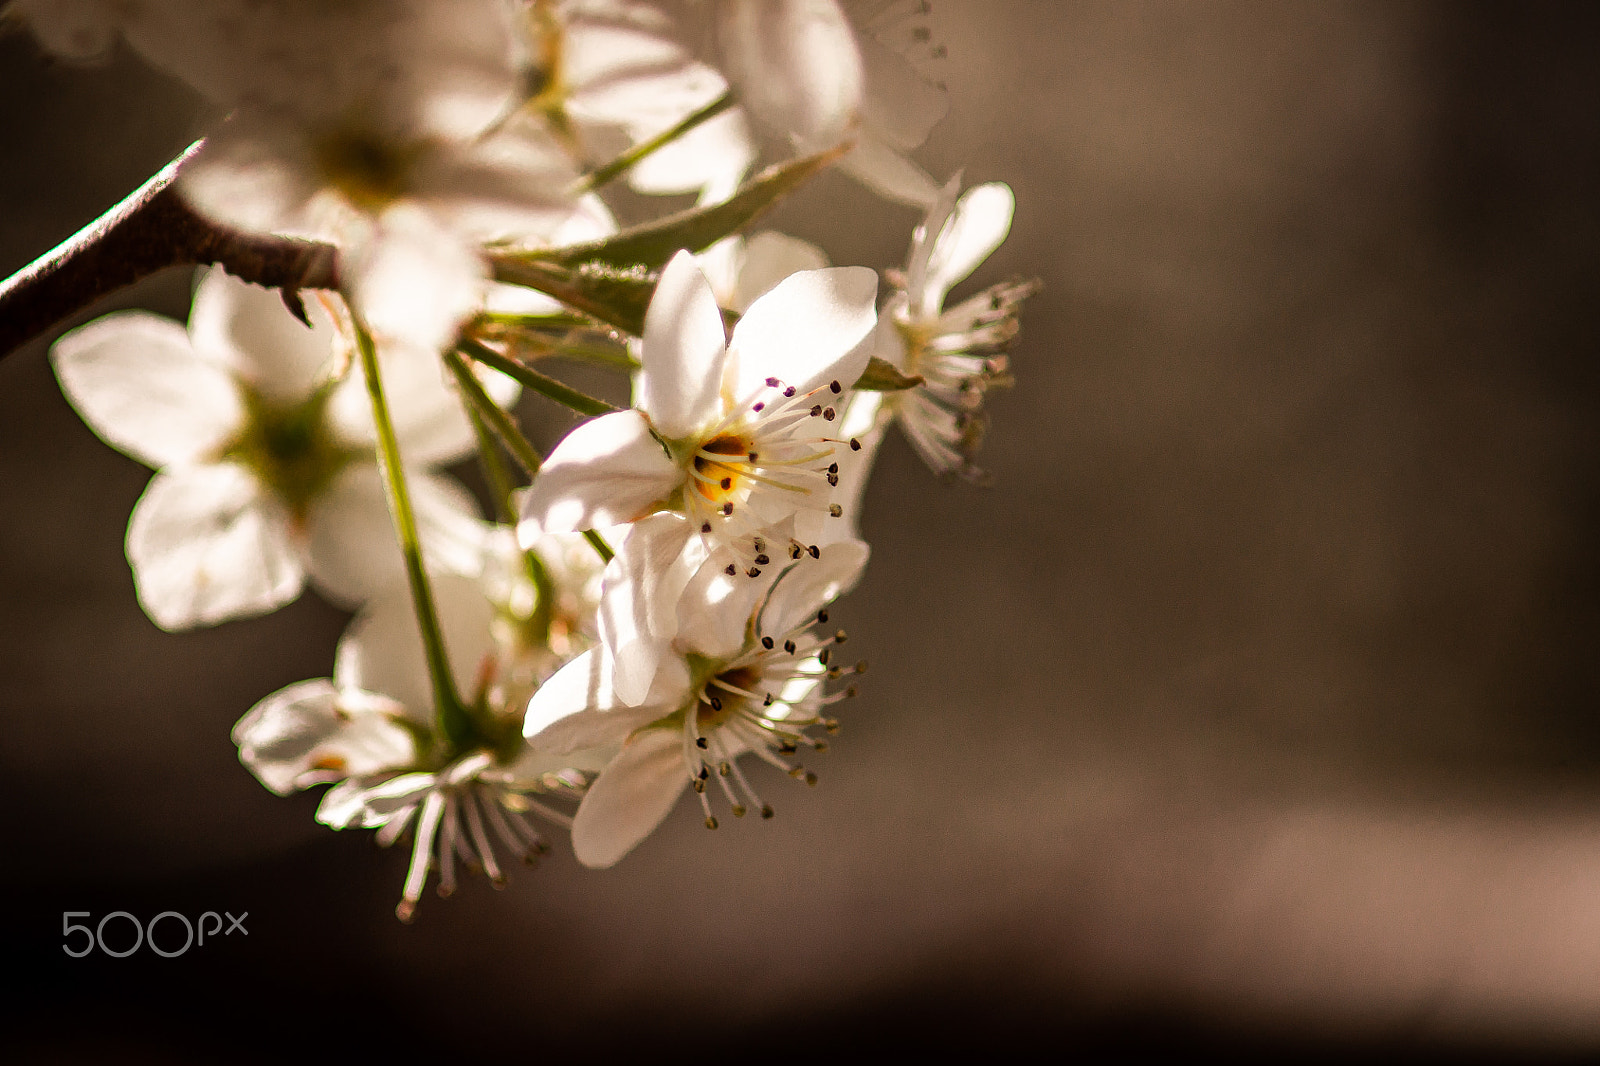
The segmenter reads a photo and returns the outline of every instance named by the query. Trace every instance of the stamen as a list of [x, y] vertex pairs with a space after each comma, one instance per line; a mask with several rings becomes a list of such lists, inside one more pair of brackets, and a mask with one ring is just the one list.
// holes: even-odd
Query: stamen
[[403, 888], [402, 899], [396, 908], [396, 916], [401, 922], [410, 923], [413, 919], [416, 907], [431, 864], [431, 858], [436, 835], [445, 804], [444, 798], [438, 789], [429, 790], [424, 800], [411, 862]]
[[475, 794], [469, 793], [462, 801], [467, 813], [468, 828], [475, 848], [484, 868], [495, 887], [503, 887], [507, 880], [496, 862], [493, 851], [484, 828], [483, 820]]

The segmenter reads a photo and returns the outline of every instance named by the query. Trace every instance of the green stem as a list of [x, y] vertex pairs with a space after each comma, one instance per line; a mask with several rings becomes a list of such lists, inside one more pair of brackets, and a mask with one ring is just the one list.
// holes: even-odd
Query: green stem
[[600, 534], [594, 530], [585, 530], [583, 535], [595, 549], [604, 563], [609, 564], [615, 553]]
[[511, 495], [515, 487], [501, 453], [496, 439], [489, 428], [470, 404], [463, 404], [478, 444], [478, 461], [494, 499], [496, 518], [501, 524], [510, 525], [515, 523], [516, 515], [511, 503]]
[[510, 416], [495, 403], [458, 353], [446, 351], [444, 358], [469, 406], [496, 434], [511, 454], [530, 476], [536, 475], [543, 463], [538, 452], [522, 433]]
[[529, 389], [582, 414], [592, 416], [614, 412], [620, 409], [604, 401], [586, 395], [558, 381], [528, 367], [470, 338], [463, 338], [459, 343], [460, 351], [474, 359], [513, 378]]
[[399, 447], [383, 389], [375, 346], [363, 323], [355, 322], [356, 339], [377, 432], [377, 449], [384, 476], [430, 676], [439, 731], [453, 750], [460, 750], [474, 730], [455, 686], [430, 585], [426, 575], [414, 511], [405, 478]]
[[660, 148], [735, 105], [734, 95], [731, 89], [668, 129], [632, 147], [574, 184], [570, 191], [577, 194], [589, 192], [608, 183]]

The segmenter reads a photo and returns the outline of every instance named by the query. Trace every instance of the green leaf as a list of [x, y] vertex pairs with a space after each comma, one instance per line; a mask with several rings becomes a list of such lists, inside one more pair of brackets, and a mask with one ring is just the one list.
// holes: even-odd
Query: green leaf
[[890, 363], [878, 357], [871, 357], [867, 368], [853, 387], [855, 390], [885, 392], [906, 390], [923, 384], [925, 379], [919, 375], [905, 375]]
[[619, 232], [605, 240], [523, 254], [517, 258], [574, 266], [579, 264], [600, 263], [624, 269], [641, 267], [658, 271], [680, 249], [698, 252], [743, 229], [783, 197], [847, 152], [849, 144], [766, 169], [726, 202], [692, 209]]
[[645, 268], [621, 270], [600, 262], [586, 263], [576, 268], [562, 264], [521, 257], [494, 257], [493, 273], [496, 280], [531, 288], [554, 297], [573, 309], [636, 336], [642, 335], [645, 316], [658, 276]]

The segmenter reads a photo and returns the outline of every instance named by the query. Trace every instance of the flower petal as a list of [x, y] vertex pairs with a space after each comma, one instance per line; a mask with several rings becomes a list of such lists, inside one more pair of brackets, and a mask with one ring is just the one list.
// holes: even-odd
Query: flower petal
[[590, 787], [575, 816], [572, 831], [573, 851], [580, 862], [592, 868], [605, 868], [614, 865], [660, 824], [671, 810], [689, 777], [682, 755], [682, 738], [672, 730], [651, 730], [632, 738]]
[[[346, 630], [335, 655], [334, 680], [341, 691], [362, 690], [395, 699], [415, 721], [431, 724], [435, 704], [422, 641], [408, 587], [398, 583], [371, 601]], [[495, 611], [477, 582], [457, 575], [437, 575], [430, 581], [441, 631], [458, 691], [470, 701], [477, 690], [484, 660], [495, 652], [491, 629]]]
[[603, 575], [598, 625], [602, 643], [615, 660], [615, 688], [619, 699], [629, 707], [646, 700], [659, 665], [677, 631], [677, 605], [687, 583], [704, 559], [704, 547], [700, 537], [692, 535], [692, 524], [680, 515], [665, 513], [635, 523]]
[[288, 686], [257, 703], [235, 726], [231, 736], [238, 747], [240, 759], [267, 788], [280, 795], [319, 783], [372, 773], [410, 763], [417, 756], [411, 734], [393, 721], [399, 707], [364, 693], [352, 693], [353, 699], [343, 699], [329, 679], [317, 679]]
[[[350, 608], [358, 607], [387, 588], [403, 582], [404, 564], [395, 535], [385, 490], [375, 464], [355, 461], [344, 468], [310, 506], [305, 519], [306, 565], [315, 587], [333, 603]], [[449, 478], [425, 474], [413, 468], [406, 472], [425, 563], [431, 571], [474, 573], [480, 568], [485, 526], [474, 514], [475, 505], [468, 493]]]
[[862, 541], [847, 541], [829, 546], [817, 561], [804, 561], [790, 568], [776, 583], [761, 612], [760, 632], [769, 635], [785, 633], [806, 622], [807, 618], [854, 586], [865, 567], [869, 553], [868, 546]]
[[558, 443], [524, 497], [518, 531], [522, 544], [531, 544], [540, 533], [571, 532], [635, 521], [668, 497], [683, 476], [651, 432], [648, 422], [639, 411], [624, 411], [595, 418], [578, 426]]
[[754, 303], [735, 327], [729, 349], [736, 366], [735, 395], [741, 399], [757, 392], [767, 377], [774, 376], [803, 392], [837, 379], [848, 388], [864, 371], [871, 353], [870, 340], [876, 320], [877, 274], [865, 267], [842, 267], [806, 271], [791, 275]]
[[731, 309], [742, 315], [760, 298], [790, 276], [798, 272], [825, 268], [829, 265], [827, 256], [820, 248], [804, 240], [773, 231], [762, 231], [751, 236], [744, 244], [743, 257], [733, 287]]
[[177, 630], [265, 613], [297, 597], [305, 576], [289, 534], [288, 517], [264, 494], [255, 478], [238, 464], [222, 463], [158, 473], [135, 506], [129, 524], [126, 547], [141, 605], [156, 624], [166, 630]]
[[51, 349], [51, 358], [65, 396], [86, 422], [107, 443], [142, 462], [155, 467], [196, 460], [216, 451], [243, 427], [244, 411], [236, 386], [225, 365], [196, 353], [182, 327], [166, 318], [140, 311], [109, 314], [62, 336]]
[[375, 335], [437, 351], [453, 343], [460, 323], [481, 305], [487, 282], [487, 267], [468, 239], [414, 204], [403, 202], [384, 211], [369, 239], [347, 249], [340, 268], [358, 312]]
[[530, 700], [524, 720], [524, 734], [532, 748], [556, 754], [620, 743], [634, 730], [678, 709], [689, 697], [689, 674], [681, 658], [670, 655], [661, 663], [646, 699], [633, 708], [621, 702], [615, 689], [614, 661], [602, 648], [596, 648], [583, 653], [545, 681]]
[[338, 333], [333, 318], [314, 294], [306, 293], [303, 304], [312, 324], [310, 329], [286, 308], [280, 291], [240, 281], [218, 267], [205, 271], [196, 289], [190, 316], [189, 333], [196, 352], [231, 367], [236, 377], [269, 401], [286, 405], [305, 401], [329, 372]]
[[[401, 451], [407, 464], [437, 465], [461, 459], [474, 449], [476, 438], [454, 386], [444, 379], [445, 370], [436, 352], [400, 343], [384, 343], [379, 350], [381, 380]], [[363, 374], [356, 368], [334, 389], [327, 406], [327, 416], [338, 438], [354, 447], [373, 447], [376, 437], [369, 396]], [[504, 376], [490, 371], [497, 380], [494, 387], [504, 395]], [[517, 392], [512, 381], [511, 400]]]
[[647, 412], [653, 425], [665, 438], [686, 438], [716, 418], [721, 410], [718, 396], [726, 347], [723, 321], [712, 288], [691, 254], [682, 250], [665, 266], [647, 311], [642, 342], [638, 406]]
[[854, 33], [834, 0], [730, 0], [720, 6], [719, 39], [725, 58], [725, 69], [744, 107], [764, 125], [791, 138], [803, 150], [817, 150], [839, 142], [857, 116], [863, 96], [864, 72]]
[[864, 126], [857, 135], [855, 146], [838, 164], [839, 168], [885, 198], [914, 207], [926, 208], [936, 201], [940, 187], [926, 171], [885, 140], [874, 127]]
[[927, 296], [933, 307], [941, 306], [945, 296], [952, 287], [964, 279], [1004, 241], [1009, 231], [1014, 209], [1014, 195], [1004, 183], [992, 182], [974, 187], [963, 194], [935, 239], [925, 282]]

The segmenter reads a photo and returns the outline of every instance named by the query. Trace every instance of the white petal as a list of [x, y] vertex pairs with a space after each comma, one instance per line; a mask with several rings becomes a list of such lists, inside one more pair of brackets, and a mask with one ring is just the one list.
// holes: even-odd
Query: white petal
[[647, 412], [653, 425], [665, 437], [676, 439], [687, 438], [720, 415], [719, 390], [726, 344], [722, 317], [712, 288], [691, 254], [680, 250], [663, 270], [646, 314], [639, 379], [639, 406]]
[[290, 117], [243, 110], [208, 135], [204, 148], [183, 167], [178, 184], [179, 191], [197, 211], [217, 221], [248, 232], [288, 233], [305, 236], [319, 235], [307, 229], [305, 216], [319, 187], [305, 132]]
[[481, 305], [487, 281], [487, 267], [470, 241], [415, 205], [404, 202], [385, 210], [370, 238], [344, 255], [340, 268], [359, 314], [376, 336], [436, 351], [452, 344], [461, 323]]
[[635, 523], [603, 575], [598, 624], [602, 643], [615, 660], [615, 690], [622, 703], [636, 706], [648, 698], [659, 665], [677, 631], [677, 605], [687, 583], [705, 557], [701, 538], [692, 535], [692, 525], [680, 515], [665, 513]]
[[926, 208], [937, 200], [939, 186], [928, 173], [887, 142], [871, 126], [865, 126], [858, 133], [854, 148], [836, 165], [882, 197], [911, 206]]
[[781, 572], [779, 567], [769, 566], [759, 578], [752, 579], [742, 572], [729, 576], [725, 569], [732, 557], [725, 551], [712, 554], [698, 569], [685, 588], [678, 605], [678, 629], [680, 643], [709, 658], [724, 659], [735, 657], [745, 644], [749, 623], [756, 604]]
[[92, 429], [110, 445], [153, 467], [196, 460], [215, 452], [243, 427], [244, 413], [236, 386], [226, 367], [195, 352], [185, 331], [173, 321], [140, 311], [109, 314], [62, 336], [51, 349], [51, 357], [65, 396]]
[[572, 829], [573, 849], [580, 862], [592, 868], [605, 868], [615, 864], [659, 825], [670, 811], [688, 779], [682, 753], [682, 738], [673, 730], [649, 730], [629, 742], [589, 789], [577, 812]]
[[681, 481], [683, 475], [651, 433], [644, 416], [636, 411], [624, 411], [595, 418], [578, 426], [557, 444], [524, 498], [518, 532], [523, 545], [530, 544], [542, 532], [571, 532], [635, 521], [661, 503]]
[[205, 271], [196, 289], [188, 327], [195, 351], [232, 368], [235, 375], [266, 399], [283, 405], [305, 401], [329, 373], [337, 331], [331, 315], [312, 292], [304, 294], [303, 304], [313, 325], [309, 328], [285, 307], [280, 290], [248, 284], [217, 268]]
[[719, 39], [726, 59], [726, 69], [742, 103], [759, 122], [790, 137], [805, 150], [812, 150], [836, 144], [855, 120], [861, 104], [865, 76], [854, 33], [834, 0], [729, 0], [720, 7]]
[[950, 217], [936, 238], [929, 261], [926, 282], [928, 297], [934, 306], [939, 306], [950, 289], [966, 277], [1004, 241], [1009, 231], [1014, 209], [1014, 197], [1008, 186], [998, 181], [974, 187], [962, 195]]
[[317, 822], [335, 829], [348, 828], [358, 823], [365, 810], [365, 785], [360, 781], [353, 778], [338, 783], [327, 791], [318, 806], [315, 816]]
[[[386, 400], [402, 454], [408, 464], [436, 465], [454, 461], [472, 452], [476, 438], [453, 384], [445, 382], [445, 369], [436, 351], [392, 342], [379, 346], [379, 367]], [[355, 447], [371, 448], [377, 439], [364, 375], [357, 367], [333, 390], [326, 413], [337, 437]]]
[[629, 170], [627, 177], [629, 185], [638, 191], [650, 194], [666, 194], [736, 187], [757, 156], [742, 109], [734, 108], [709, 120], [651, 153]]
[[877, 274], [860, 266], [806, 271], [791, 275], [754, 303], [736, 325], [729, 348], [737, 369], [735, 396], [741, 399], [755, 394], [767, 377], [774, 376], [803, 392], [837, 379], [847, 388], [863, 373], [871, 353], [870, 339], [876, 320]]
[[472, 243], [505, 242], [527, 247], [551, 243], [584, 208], [564, 190], [578, 175], [564, 155], [546, 138], [526, 135], [513, 125], [462, 150], [439, 152], [427, 158], [415, 177], [417, 201], [441, 224]]
[[262, 491], [254, 477], [240, 465], [224, 463], [158, 473], [135, 506], [128, 529], [127, 550], [141, 604], [152, 619], [164, 629], [176, 630], [265, 613], [297, 597], [303, 583], [303, 570], [289, 535], [288, 517]]
[[689, 699], [689, 674], [681, 658], [669, 656], [661, 665], [646, 699], [635, 708], [621, 702], [615, 690], [614, 662], [602, 648], [594, 648], [574, 659], [541, 685], [531, 698], [524, 720], [524, 735], [535, 749], [558, 754], [621, 742], [634, 730], [678, 709]]
[[863, 62], [865, 87], [862, 109], [864, 123], [878, 134], [889, 146], [903, 151], [919, 147], [949, 111], [948, 95], [942, 87], [922, 77], [905, 57], [870, 34], [860, 35], [857, 40]]
[[[404, 567], [383, 484], [375, 464], [355, 461], [344, 468], [308, 508], [305, 524], [307, 567], [316, 588], [336, 605], [356, 608], [387, 588], [404, 580]], [[464, 491], [451, 480], [408, 468], [407, 479], [426, 565], [431, 570], [473, 574], [480, 567], [484, 527], [474, 514], [475, 505]]]
[[815, 562], [804, 560], [787, 570], [773, 588], [760, 616], [760, 632], [767, 635], [785, 633], [800, 625], [822, 608], [855, 585], [865, 567], [869, 553], [867, 545], [860, 541], [849, 541], [830, 545]]
[[743, 316], [755, 301], [790, 276], [798, 272], [826, 268], [829, 260], [820, 248], [804, 240], [773, 231], [762, 231], [753, 235], [745, 242], [743, 259], [733, 289], [731, 308]]
[[[434, 710], [433, 693], [421, 637], [407, 586], [395, 585], [376, 598], [354, 620], [341, 639], [335, 657], [334, 680], [341, 691], [360, 690], [382, 694], [396, 701], [417, 721], [431, 724]], [[494, 609], [479, 586], [469, 579], [447, 575], [431, 579], [436, 611], [458, 693], [470, 700], [475, 693], [485, 658], [495, 652], [491, 631]]]
[[395, 723], [392, 714], [400, 709], [375, 698], [343, 700], [329, 679], [319, 679], [290, 686], [263, 699], [235, 725], [232, 734], [242, 762], [270, 789], [280, 795], [321, 782], [362, 775], [406, 765], [416, 757], [411, 734]]

